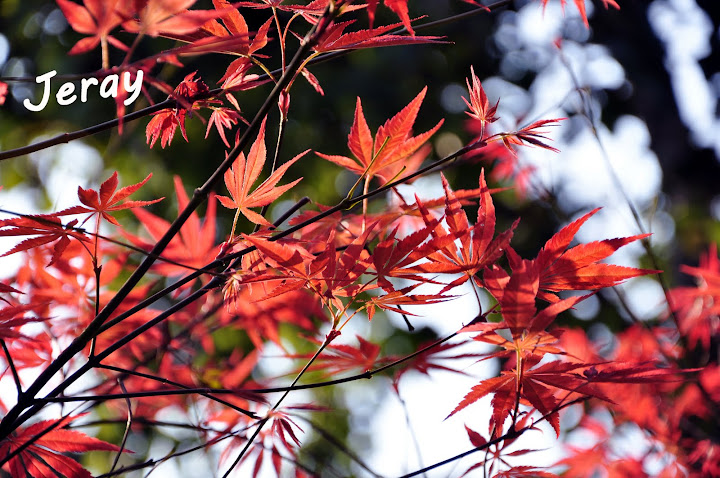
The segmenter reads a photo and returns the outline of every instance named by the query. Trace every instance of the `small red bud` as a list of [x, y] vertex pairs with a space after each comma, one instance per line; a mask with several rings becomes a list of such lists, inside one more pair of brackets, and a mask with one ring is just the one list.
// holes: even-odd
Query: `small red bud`
[[280, 94], [278, 100], [278, 106], [283, 119], [286, 119], [289, 110], [290, 102], [290, 96], [288, 91], [284, 90]]

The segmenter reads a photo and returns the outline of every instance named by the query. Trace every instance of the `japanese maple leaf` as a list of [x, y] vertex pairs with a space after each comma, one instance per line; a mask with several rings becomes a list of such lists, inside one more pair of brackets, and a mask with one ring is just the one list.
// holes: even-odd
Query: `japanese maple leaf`
[[343, 33], [346, 27], [354, 23], [354, 19], [346, 22], [335, 23], [326, 29], [314, 48], [315, 51], [322, 52], [390, 46], [395, 46], [413, 44], [436, 43], [440, 42], [441, 37], [433, 36], [411, 36], [392, 34], [385, 34], [395, 28], [400, 24], [392, 24], [368, 30], [364, 30], [346, 33]]
[[[513, 307], [513, 302], [517, 296], [509, 292], [501, 302], [503, 309], [503, 321], [496, 323], [488, 323], [480, 322], [467, 326], [462, 330], [466, 332], [475, 331], [483, 332], [473, 340], [497, 345], [505, 350], [488, 355], [487, 358], [496, 357], [510, 357], [515, 354], [523, 357], [532, 356], [542, 356], [547, 353], [558, 354], [565, 354], [564, 350], [559, 344], [558, 338], [563, 331], [545, 332], [560, 313], [569, 309], [589, 296], [573, 296], [554, 303], [535, 314], [534, 296], [531, 303], [525, 303], [523, 307]], [[502, 329], [510, 329], [512, 337], [510, 341], [498, 332]], [[515, 284], [509, 284], [511, 289]]]
[[259, 214], [250, 210], [249, 208], [265, 206], [271, 203], [281, 195], [299, 182], [302, 178], [282, 186], [275, 187], [289, 167], [302, 157], [307, 151], [298, 155], [278, 168], [262, 183], [258, 187], [251, 191], [252, 187], [262, 172], [266, 159], [267, 152], [265, 144], [265, 120], [263, 120], [256, 140], [251, 147], [247, 157], [241, 152], [233, 165], [224, 175], [225, 183], [231, 197], [221, 196], [216, 197], [222, 205], [230, 209], [236, 209], [253, 223], [269, 226], [269, 222]]
[[332, 300], [339, 310], [345, 309], [339, 297], [348, 297], [353, 298], [358, 294], [373, 287], [370, 283], [362, 284], [357, 281], [369, 266], [369, 255], [364, 246], [373, 228], [369, 226], [364, 233], [356, 237], [341, 251], [337, 251], [334, 241], [334, 232], [327, 240], [324, 249], [316, 255], [309, 253], [303, 246], [291, 244], [283, 246], [276, 241], [269, 241], [256, 236], [242, 236], [264, 255], [264, 259], [275, 271], [262, 271], [256, 274], [248, 274], [244, 282], [276, 281], [282, 279], [281, 284], [270, 292], [265, 299], [300, 288], [307, 288], [324, 298]]
[[695, 347], [699, 342], [706, 350], [710, 350], [711, 340], [720, 328], [720, 324], [717, 319], [720, 314], [720, 261], [717, 254], [717, 244], [711, 244], [709, 250], [701, 255], [698, 267], [693, 267], [681, 265], [680, 270], [684, 273], [695, 277], [697, 285], [693, 287], [688, 286], [671, 289], [670, 295], [671, 299], [670, 304], [671, 308], [678, 318], [681, 332], [686, 336], [691, 347]]
[[481, 127], [479, 137], [483, 140], [485, 133], [486, 125], [494, 122], [499, 119], [496, 115], [499, 103], [499, 99], [494, 106], [490, 105], [489, 101], [480, 81], [474, 72], [473, 66], [471, 67], [472, 87], [470, 84], [470, 80], [466, 78], [466, 83], [469, 91], [470, 101], [464, 98], [462, 98], [470, 110], [467, 114], [472, 118], [480, 122]]
[[348, 139], [348, 147], [353, 154], [354, 158], [316, 153], [321, 157], [342, 166], [359, 175], [365, 174], [368, 179], [378, 176], [386, 181], [391, 179], [384, 170], [387, 166], [404, 160], [418, 150], [437, 130], [442, 125], [443, 121], [438, 122], [431, 130], [416, 136], [411, 136], [411, 130], [427, 90], [425, 87], [407, 106], [377, 130], [374, 140], [364, 116], [360, 99], [357, 99], [354, 121]]
[[[364, 339], [360, 335], [355, 335], [359, 345], [355, 346], [344, 344], [332, 344], [326, 347], [323, 352], [307, 370], [320, 371], [323, 377], [329, 377], [336, 376], [341, 373], [353, 370], [368, 371], [384, 363], [389, 362], [387, 358], [383, 359], [379, 359], [379, 355], [381, 350], [380, 346]], [[309, 360], [315, 353], [309, 353], [305, 354], [289, 354], [288, 358]], [[322, 345], [318, 341], [312, 340], [318, 346]]]
[[555, 474], [533, 466], [524, 465], [526, 466], [514, 466], [509, 469], [500, 471], [492, 477], [494, 478], [560, 478]]
[[84, 206], [74, 206], [53, 214], [56, 216], [61, 216], [77, 214], [89, 214], [82, 223], [83, 224], [95, 214], [114, 225], [118, 226], [120, 225], [114, 217], [109, 214], [111, 212], [145, 206], [159, 202], [164, 198], [147, 201], [123, 201], [129, 196], [139, 189], [152, 177], [152, 172], [140, 182], [132, 185], [126, 186], [118, 190], [118, 174], [117, 171], [100, 185], [99, 191], [78, 187], [78, 197], [80, 201]]
[[[409, 33], [414, 36], [415, 33], [411, 26], [407, 4], [409, 0], [385, 0], [384, 5], [390, 9], [402, 20], [403, 24]], [[371, 30], [373, 26], [377, 7], [380, 0], [369, 0], [367, 3], [367, 11]]]
[[656, 270], [648, 270], [601, 263], [597, 262], [608, 257], [619, 248], [634, 241], [647, 237], [651, 234], [642, 234], [628, 237], [602, 240], [579, 245], [568, 249], [570, 243], [582, 225], [600, 209], [597, 208], [562, 229], [548, 241], [533, 262], [539, 273], [539, 289], [538, 298], [552, 302], [558, 300], [554, 293], [564, 290], [593, 290], [616, 285], [630, 278], [661, 272]]
[[75, 230], [78, 220], [73, 220], [64, 225], [59, 218], [49, 215], [38, 215], [4, 220], [0, 220], [0, 236], [35, 236], [24, 240], [5, 253], [0, 256], [2, 257], [19, 252], [25, 251], [55, 242], [51, 259], [47, 266], [54, 264], [62, 255], [70, 243], [72, 239], [84, 242], [89, 242], [88, 238], [80, 232]]
[[[22, 294], [22, 292], [8, 285], [1, 282], [0, 283], [0, 293], [18, 293]], [[0, 300], [6, 300], [1, 298], [0, 298]]]
[[[251, 245], [255, 246], [260, 253], [263, 261], [271, 267], [257, 272], [246, 272], [242, 278], [242, 283], [249, 284], [267, 282], [279, 282], [278, 286], [265, 295], [261, 300], [267, 300], [291, 291], [308, 288], [315, 285], [320, 278], [323, 270], [328, 264], [327, 255], [316, 256], [300, 245], [288, 240], [269, 241], [257, 234], [241, 236]], [[314, 292], [320, 293], [318, 289], [313, 289]]]
[[560, 152], [557, 148], [551, 146], [546, 142], [551, 139], [546, 136], [547, 132], [541, 129], [546, 126], [557, 126], [559, 122], [567, 118], [555, 118], [536, 121], [512, 133], [503, 133], [499, 135], [507, 148], [513, 152], [513, 145], [520, 146], [530, 145], [535, 146], [555, 152]]
[[[498, 260], [509, 245], [517, 221], [507, 230], [495, 237], [495, 208], [482, 169], [478, 184], [482, 193], [476, 223], [471, 227], [460, 202], [450, 188], [443, 175], [442, 178], [446, 201], [445, 218], [448, 227], [448, 231], [437, 225], [432, 231], [433, 237], [440, 238], [446, 236], [450, 236], [459, 240], [459, 247], [453, 242], [426, 257], [429, 261], [407, 269], [415, 273], [464, 273], [461, 277], [451, 282], [444, 288], [443, 292], [467, 282], [479, 271]], [[426, 225], [430, 225], [433, 218], [420, 202], [417, 202]]]
[[167, 33], [176, 34], [186, 34], [196, 31], [209, 20], [217, 18], [223, 14], [226, 10], [188, 10], [197, 0], [138, 0], [139, 8], [133, 8], [126, 4], [123, 12], [126, 18], [138, 13], [138, 20], [128, 20], [123, 23], [123, 27], [130, 32], [156, 36]]
[[[162, 32], [162, 36], [195, 44], [198, 48], [205, 44], [205, 51], [242, 55], [247, 62], [248, 57], [266, 45], [268, 41], [267, 34], [271, 24], [272, 18], [265, 22], [258, 30], [252, 39], [247, 23], [241, 13], [226, 0], [213, 0], [213, 4], [222, 23], [214, 19], [210, 19], [196, 30], [188, 33], [169, 31]], [[226, 76], [237, 69], [237, 64], [231, 65], [227, 70]], [[226, 39], [230, 40], [214, 43], [211, 39]]]
[[[204, 221], [201, 223], [197, 213], [193, 213], [181, 228], [180, 233], [173, 238], [163, 253], [163, 257], [190, 267], [200, 268], [215, 259], [221, 247], [215, 245], [216, 219], [216, 204], [212, 193], [209, 199]], [[143, 209], [133, 209], [133, 212], [143, 225], [153, 239], [151, 243], [129, 234], [125, 233], [136, 245], [150, 250], [154, 242], [160, 239], [170, 227], [170, 223], [163, 219]], [[171, 276], [187, 272], [187, 269], [179, 265], [163, 262], [158, 262], [153, 266], [154, 270], [163, 275]], [[190, 203], [180, 177], [174, 176], [174, 182], [178, 203], [178, 210], [182, 211]]]
[[[446, 342], [435, 345], [400, 365], [393, 378], [394, 386], [396, 393], [398, 390], [397, 385], [400, 378], [408, 372], [414, 370], [424, 375], [429, 375], [430, 370], [442, 370], [448, 372], [466, 375], [466, 372], [461, 369], [453, 368], [453, 364], [464, 358], [478, 358], [483, 354], [471, 353], [458, 353], [453, 350], [463, 346], [467, 342], [461, 341], [459, 342]], [[431, 342], [425, 342], [418, 346], [419, 351], [431, 345]], [[452, 354], [441, 354], [452, 351]], [[445, 361], [446, 364], [441, 363]]]
[[10, 339], [29, 338], [28, 336], [20, 332], [20, 328], [27, 323], [36, 322], [40, 322], [48, 320], [48, 318], [29, 317], [25, 315], [28, 311], [31, 311], [38, 306], [31, 304], [24, 304], [22, 305], [10, 305], [0, 309], [0, 339], [6, 340]]
[[410, 286], [396, 290], [387, 291], [385, 294], [370, 298], [366, 303], [366, 307], [369, 321], [373, 319], [375, 312], [375, 307], [395, 312], [399, 314], [414, 315], [418, 315], [401, 308], [399, 306], [434, 304], [454, 299], [457, 296], [445, 296], [441, 294], [412, 294], [411, 292], [421, 284], [415, 284]]
[[354, 297], [361, 291], [371, 288], [370, 284], [363, 284], [357, 283], [360, 277], [368, 268], [370, 264], [368, 252], [365, 248], [369, 236], [374, 229], [375, 223], [367, 228], [364, 232], [356, 237], [341, 251], [337, 251], [334, 240], [334, 232], [329, 238], [324, 252], [320, 260], [326, 260], [327, 264], [322, 271], [321, 279], [318, 284], [318, 288], [324, 291], [324, 295], [329, 298], [334, 297]]
[[226, 147], [230, 148], [230, 145], [227, 140], [225, 134], [225, 129], [231, 129], [239, 120], [243, 119], [239, 112], [225, 107], [213, 108], [213, 111], [208, 122], [205, 138], [207, 137], [213, 125], [215, 126], [220, 136]]
[[438, 250], [428, 243], [422, 245], [429, 236], [432, 229], [437, 226], [437, 219], [430, 227], [424, 227], [399, 240], [396, 239], [397, 227], [384, 239], [380, 241], [374, 249], [371, 257], [377, 278], [377, 285], [388, 291], [393, 291], [394, 287], [387, 277], [400, 277], [419, 281], [423, 280], [422, 276], [405, 271], [404, 268]]
[[203, 105], [203, 101], [193, 99], [197, 96], [207, 93], [209, 89], [205, 83], [199, 78], [195, 78], [196, 72], [192, 72], [184, 77], [183, 81], [175, 88], [173, 94], [179, 105], [177, 108], [169, 108], [163, 109], [155, 113], [149, 122], [146, 128], [146, 140], [151, 149], [160, 137], [162, 149], [171, 142], [179, 125], [182, 134], [187, 143], [188, 140], [185, 128], [185, 120], [187, 116], [187, 112], [198, 109]]
[[79, 33], [93, 36], [79, 40], [68, 53], [71, 55], [80, 54], [94, 49], [101, 42], [107, 42], [120, 49], [125, 50], [129, 49], [121, 42], [109, 34], [111, 31], [122, 23], [123, 19], [116, 9], [117, 0], [83, 0], [84, 7], [69, 0], [57, 0], [58, 5], [72, 28]]
[[518, 370], [502, 371], [500, 376], [481, 381], [478, 385], [474, 386], [471, 390], [450, 414], [449, 417], [488, 394], [494, 394], [492, 402], [493, 412], [490, 423], [490, 429], [498, 436], [502, 434], [504, 422], [519, 400], [527, 401], [541, 414], [546, 417], [558, 436], [560, 431], [559, 424], [558, 408], [561, 402], [555, 395], [555, 391], [562, 390], [576, 392], [610, 401], [602, 392], [591, 384], [585, 377], [571, 372], [581, 368], [586, 368], [587, 364], [581, 364], [557, 361], [550, 362], [537, 367], [542, 357], [533, 355], [524, 358]]
[[7, 465], [12, 476], [40, 478], [59, 476], [79, 478], [89, 478], [93, 476], [77, 462], [63, 453], [81, 453], [89, 451], [121, 451], [117, 446], [89, 436], [77, 430], [69, 430], [62, 427], [79, 417], [67, 417], [62, 419], [42, 421], [26, 427], [18, 429], [0, 444], [0, 456], [6, 456], [29, 441], [34, 440], [31, 444], [17, 455], [10, 459]]
[[159, 138], [161, 141], [161, 146], [163, 149], [173, 141], [176, 130], [179, 125], [184, 138], [187, 142], [187, 137], [185, 131], [184, 123], [186, 116], [186, 110], [182, 109], [163, 109], [153, 115], [146, 128], [146, 135], [147, 141], [151, 149]]

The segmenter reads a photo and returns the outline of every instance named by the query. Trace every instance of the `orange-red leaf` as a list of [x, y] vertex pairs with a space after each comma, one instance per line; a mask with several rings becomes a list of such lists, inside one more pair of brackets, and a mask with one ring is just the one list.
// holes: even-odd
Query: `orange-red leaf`
[[152, 177], [152, 172], [140, 182], [117, 190], [118, 182], [118, 174], [116, 170], [113, 175], [101, 184], [99, 191], [78, 187], [78, 197], [80, 201], [84, 206], [75, 206], [53, 214], [55, 216], [62, 216], [74, 214], [90, 214], [83, 222], [83, 224], [91, 217], [96, 214], [114, 225], [119, 226], [119, 223], [109, 213], [115, 211], [140, 207], [156, 203], [165, 198], [163, 198], [147, 201], [123, 201], [140, 188]]
[[388, 175], [389, 170], [396, 171], [396, 168], [387, 168], [405, 160], [419, 149], [437, 130], [442, 125], [443, 121], [438, 122], [431, 130], [413, 137], [412, 128], [427, 90], [425, 87], [406, 107], [380, 127], [373, 138], [364, 116], [360, 99], [357, 99], [354, 121], [348, 139], [348, 147], [353, 154], [354, 158], [316, 153], [321, 157], [348, 169], [357, 174], [363, 174], [366, 170], [368, 179], [377, 175], [386, 181], [393, 177]]
[[300, 178], [288, 184], [277, 187], [276, 186], [289, 167], [302, 157], [307, 151], [303, 152], [284, 164], [276, 170], [261, 184], [251, 192], [251, 188], [261, 174], [266, 161], [265, 130], [265, 120], [263, 120], [256, 140], [253, 144], [247, 157], [242, 152], [233, 165], [224, 175], [225, 183], [231, 197], [221, 196], [216, 197], [222, 205], [230, 209], [239, 209], [242, 214], [255, 224], [270, 225], [268, 221], [258, 214], [248, 209], [250, 208], [264, 206], [269, 204], [300, 181]]
[[533, 262], [540, 272], [540, 289], [545, 292], [538, 293], [538, 297], [552, 302], [558, 300], [554, 293], [564, 290], [593, 290], [616, 285], [629, 278], [661, 272], [662, 271], [640, 269], [599, 263], [624, 245], [649, 236], [649, 234], [644, 234], [622, 238], [610, 239], [583, 244], [568, 249], [569, 245], [582, 225], [600, 209], [597, 208], [562, 229], [549, 240]]
[[62, 453], [80, 453], [88, 451], [120, 451], [120, 447], [86, 435], [80, 431], [61, 428], [79, 417], [67, 417], [56, 420], [48, 420], [36, 423], [27, 427], [18, 429], [0, 444], [0, 456], [5, 456], [31, 440], [34, 442], [9, 461], [9, 466], [12, 476], [30, 476], [34, 478], [42, 478], [50, 476], [64, 476], [82, 478], [90, 478], [91, 474], [77, 462]]

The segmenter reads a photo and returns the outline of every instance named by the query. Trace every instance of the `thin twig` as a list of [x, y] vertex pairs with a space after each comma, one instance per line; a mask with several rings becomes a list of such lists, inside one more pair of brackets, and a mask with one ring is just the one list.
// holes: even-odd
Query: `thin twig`
[[534, 423], [518, 430], [511, 429], [503, 435], [494, 439], [488, 441], [482, 445], [459, 454], [408, 474], [403, 475], [398, 478], [411, 478], [453, 462], [469, 455], [486, 449], [505, 440], [516, 438], [528, 431], [534, 429], [536, 424], [546, 420], [553, 414], [571, 405], [586, 401], [591, 397], [582, 397], [559, 406], [554, 410], [544, 415]]
[[228, 470], [222, 477], [227, 478], [232, 471], [243, 458], [264, 426], [269, 420], [273, 413], [281, 404], [296, 384], [334, 338], [338, 336], [333, 329], [328, 335], [322, 344], [311, 358], [297, 375], [289, 388], [285, 391], [265, 417], [257, 422], [257, 427], [249, 439]]
[[[126, 398], [126, 403], [128, 411], [128, 417], [126, 421], [126, 425], [120, 447], [116, 455], [110, 470], [110, 472], [114, 471], [119, 462], [120, 457], [124, 451], [129, 434], [130, 430], [133, 420], [132, 405], [129, 399], [130, 398]], [[119, 385], [124, 393], [128, 393], [122, 380], [118, 380]]]

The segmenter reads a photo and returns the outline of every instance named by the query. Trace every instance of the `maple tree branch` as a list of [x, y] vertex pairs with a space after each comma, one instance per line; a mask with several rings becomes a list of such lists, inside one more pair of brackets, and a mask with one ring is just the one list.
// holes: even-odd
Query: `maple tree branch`
[[[140, 416], [135, 418], [134, 416], [133, 423], [137, 425], [144, 425], [152, 427], [173, 427], [194, 430], [200, 432], [224, 433], [226, 430], [180, 422], [176, 422], [163, 420], [150, 419], [145, 417]], [[127, 420], [122, 418], [118, 419], [111, 419], [99, 419], [77, 424], [70, 424], [67, 428], [71, 429], [75, 428], [94, 427], [104, 425], [118, 425], [125, 424]]]
[[[187, 394], [179, 392], [184, 391], [188, 394], [198, 394], [232, 409], [253, 419], [259, 418], [256, 414], [231, 403], [223, 399], [213, 396], [213, 394], [227, 394], [232, 393], [236, 394], [245, 392], [242, 390], [218, 389], [208, 388], [193, 388], [171, 380], [144, 373], [123, 368], [101, 363], [96, 367], [103, 369], [114, 371], [123, 374], [131, 375], [153, 380], [176, 387], [180, 389], [175, 391], [174, 395], [180, 395]], [[123, 394], [115, 394], [114, 398], [141, 398], [155, 395], [143, 395], [131, 396], [126, 392]], [[90, 402], [95, 399], [86, 397]], [[97, 398], [104, 398], [109, 395], [105, 395]], [[60, 397], [63, 398], [74, 398], [72, 397]]]
[[235, 436], [245, 430], [236, 430], [238, 431], [226, 433], [226, 434], [182, 451], [171, 453], [160, 459], [150, 459], [143, 462], [125, 466], [122, 467], [117, 470], [99, 475], [95, 478], [105, 478], [122, 474], [131, 471], [139, 470], [150, 467], [155, 467], [172, 458], [182, 456], [209, 447], [234, 436]]
[[[180, 389], [168, 389], [132, 392], [128, 392], [99, 395], [70, 396], [50, 397], [35, 399], [36, 403], [62, 403], [85, 402], [101, 402], [112, 400], [135, 398], [151, 398], [161, 396], [177, 396], [197, 394], [215, 400], [210, 394], [238, 394], [244, 390], [219, 389], [215, 389], [207, 387], [189, 388], [178, 384], [178, 386], [185, 387]], [[251, 418], [258, 419], [259, 417], [254, 413], [235, 406], [234, 409]], [[95, 368], [108, 368], [108, 367], [100, 365]], [[135, 375], [133, 372], [125, 371], [123, 372]], [[231, 406], [228, 402], [223, 405]]]
[[[68, 143], [71, 141], [85, 137], [114, 128], [120, 123], [117, 118], [69, 133], [63, 133], [52, 138], [29, 145], [14, 149], [4, 151], [0, 151], [0, 161], [9, 159], [39, 151], [56, 145]], [[177, 101], [171, 98], [166, 100], [133, 112], [124, 115], [123, 121], [128, 122], [144, 117], [166, 108], [171, 108], [177, 106]]]
[[0, 339], [0, 345], [1, 345], [7, 361], [9, 367], [11, 371], [16, 388], [18, 393], [18, 397], [22, 396], [23, 392], [21, 382], [19, 378], [18, 373], [11, 355], [9, 350], [7, 347], [4, 339]]
[[[418, 438], [411, 421], [411, 419], [406, 400], [400, 395], [399, 387], [394, 387], [395, 391], [395, 395], [398, 399], [402, 407], [406, 425], [408, 428], [409, 433], [412, 438], [415, 454], [416, 454], [418, 463], [421, 467], [425, 467], [424, 463], [423, 456]], [[427, 475], [423, 473], [423, 477], [427, 478]]]

